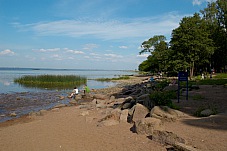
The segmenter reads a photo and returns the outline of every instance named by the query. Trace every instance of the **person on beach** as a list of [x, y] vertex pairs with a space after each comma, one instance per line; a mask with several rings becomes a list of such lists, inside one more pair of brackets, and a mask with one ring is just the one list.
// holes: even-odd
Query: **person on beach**
[[90, 91], [89, 87], [86, 85], [84, 87], [84, 94], [91, 92]]
[[79, 91], [77, 87], [74, 87], [73, 91], [70, 96], [70, 98], [75, 98], [76, 95], [78, 95]]

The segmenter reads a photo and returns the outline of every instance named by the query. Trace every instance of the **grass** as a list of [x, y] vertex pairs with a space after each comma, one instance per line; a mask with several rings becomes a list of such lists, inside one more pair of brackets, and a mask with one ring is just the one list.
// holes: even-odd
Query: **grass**
[[86, 83], [87, 81], [86, 77], [77, 76], [73, 75], [39, 75], [33, 76], [29, 75], [25, 75], [25, 76], [15, 79], [14, 80], [15, 83], [18, 83], [26, 87], [30, 87], [45, 88], [58, 88], [62, 89], [67, 88], [72, 88], [72, 87], [81, 85]]
[[191, 98], [194, 100], [201, 100], [205, 99], [205, 97], [199, 94], [195, 95]]
[[122, 77], [114, 78], [101, 78], [95, 79], [93, 80], [100, 81], [108, 81], [121, 80], [126, 80], [131, 78], [128, 76], [120, 76]]
[[226, 85], [227, 83], [227, 79], [205, 79], [203, 80], [189, 81], [190, 84], [195, 85]]

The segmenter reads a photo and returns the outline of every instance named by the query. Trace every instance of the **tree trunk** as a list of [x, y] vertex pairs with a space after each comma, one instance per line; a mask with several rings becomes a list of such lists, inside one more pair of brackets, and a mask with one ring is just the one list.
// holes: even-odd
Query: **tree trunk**
[[193, 60], [190, 70], [190, 80], [191, 80], [194, 74], [194, 62]]

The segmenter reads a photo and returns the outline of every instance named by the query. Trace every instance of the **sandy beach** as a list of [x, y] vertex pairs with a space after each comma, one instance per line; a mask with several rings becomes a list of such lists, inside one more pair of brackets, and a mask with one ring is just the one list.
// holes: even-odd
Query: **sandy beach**
[[[168, 145], [164, 145], [152, 140], [147, 135], [140, 135], [132, 131], [133, 123], [119, 122], [117, 125], [105, 126], [99, 124], [100, 120], [105, 116], [108, 109], [106, 108], [83, 108], [77, 105], [76, 106], [62, 107], [52, 109], [48, 111], [44, 111], [38, 116], [24, 116], [18, 119], [0, 123], [0, 150], [3, 151], [59, 151], [76, 151], [74, 150], [83, 151], [104, 151], [108, 150], [115, 151], [126, 151], [130, 150], [135, 151], [163, 151], [168, 150]], [[179, 119], [173, 122], [165, 122], [165, 131], [173, 132], [187, 141], [187, 145], [191, 146], [194, 150], [200, 150], [209, 151], [214, 150], [223, 151], [227, 149], [226, 141], [227, 137], [227, 89], [222, 86], [201, 86], [199, 90], [188, 93], [192, 96], [196, 94], [201, 94], [205, 96], [205, 99], [201, 100], [194, 100], [190, 97], [188, 101], [183, 100], [178, 104], [183, 112], [189, 116]], [[191, 114], [198, 106], [198, 104], [214, 103], [220, 112], [221, 113], [204, 118], [198, 118], [191, 115]], [[107, 92], [111, 94], [114, 89], [114, 93], [118, 93], [122, 90], [122, 86], [128, 84], [134, 84], [142, 82], [144, 78], [138, 77], [128, 82], [122, 82], [122, 84], [116, 88], [108, 88], [104, 90], [97, 90], [96, 93]]]

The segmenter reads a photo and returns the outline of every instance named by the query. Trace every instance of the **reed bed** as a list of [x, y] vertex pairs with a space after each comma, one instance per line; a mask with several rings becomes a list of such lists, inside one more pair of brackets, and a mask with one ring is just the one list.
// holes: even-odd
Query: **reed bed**
[[15, 79], [14, 80], [15, 83], [19, 83], [19, 84], [24, 86], [27, 87], [47, 88], [56, 88], [60, 89], [71, 88], [75, 86], [79, 86], [87, 83], [87, 78], [85, 77], [73, 75], [38, 75], [34, 76], [30, 75], [25, 75], [25, 76]]
[[98, 78], [93, 80], [100, 81], [111, 81], [124, 80], [130, 79], [130, 77], [128, 76], [120, 76], [122, 77], [114, 78]]

